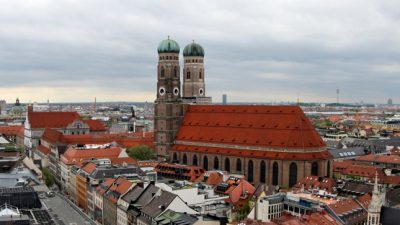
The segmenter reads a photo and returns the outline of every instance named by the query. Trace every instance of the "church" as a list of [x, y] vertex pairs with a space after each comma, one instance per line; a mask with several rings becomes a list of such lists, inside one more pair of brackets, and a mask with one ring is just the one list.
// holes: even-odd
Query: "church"
[[256, 184], [262, 183], [290, 187], [294, 185], [303, 177], [310, 176], [330, 177], [332, 173], [332, 167], [331, 156], [327, 150], [325, 144], [300, 107], [295, 106], [239, 105], [211, 105], [211, 98], [206, 96], [204, 61], [205, 52], [201, 45], [194, 42], [188, 44], [183, 51], [183, 60], [184, 64], [182, 77], [179, 60], [180, 48], [177, 42], [169, 38], [160, 42], [158, 49], [157, 88], [157, 97], [155, 101], [154, 136], [156, 154], [159, 161], [199, 166], [207, 170], [223, 170], [236, 174], [243, 174], [249, 182]]

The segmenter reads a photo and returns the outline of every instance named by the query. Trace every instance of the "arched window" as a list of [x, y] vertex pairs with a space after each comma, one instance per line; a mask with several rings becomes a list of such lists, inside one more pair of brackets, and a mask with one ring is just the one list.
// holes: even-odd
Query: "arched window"
[[174, 77], [178, 77], [178, 71], [176, 66], [174, 69]]
[[186, 79], [190, 79], [190, 71], [187, 71], [186, 78]]
[[197, 155], [194, 155], [192, 161], [192, 165], [197, 166], [198, 164], [198, 162]]
[[266, 179], [266, 165], [264, 161], [262, 160], [260, 164], [260, 183], [265, 183]]
[[165, 69], [163, 67], [161, 68], [160, 77], [163, 78], [165, 77]]
[[272, 184], [274, 185], [278, 185], [278, 181], [279, 173], [278, 163], [276, 162], [273, 163], [272, 174]]
[[202, 71], [200, 71], [199, 74], [199, 79], [202, 79]]
[[178, 158], [177, 160], [177, 154], [175, 153], [173, 153], [173, 162], [177, 162]]
[[294, 186], [297, 182], [297, 164], [293, 162], [290, 164], [289, 171], [289, 187], [290, 187]]
[[203, 168], [206, 170], [208, 170], [208, 160], [207, 156], [204, 156], [203, 161]]
[[248, 171], [247, 169], [248, 176], [248, 180], [251, 184], [254, 180], [253, 172], [254, 168], [253, 161], [251, 160], [249, 160], [248, 165]]
[[219, 169], [219, 161], [218, 157], [215, 157], [214, 160], [214, 169], [217, 170]]
[[225, 158], [225, 171], [230, 172], [230, 162], [229, 158]]
[[237, 159], [236, 164], [236, 170], [237, 172], [241, 172], [242, 170], [241, 159]]
[[318, 163], [317, 162], [313, 162], [311, 166], [311, 175], [314, 176], [318, 176]]
[[183, 154], [182, 164], [183, 162], [183, 164], [187, 164], [187, 155], [185, 154]]

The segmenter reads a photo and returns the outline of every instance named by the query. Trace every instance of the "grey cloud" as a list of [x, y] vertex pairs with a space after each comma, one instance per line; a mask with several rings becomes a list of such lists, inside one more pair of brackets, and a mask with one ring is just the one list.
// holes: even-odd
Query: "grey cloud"
[[[363, 1], [339, 2], [332, 0], [322, 1], [196, 1], [93, 1], [4, 1], [0, 11], [0, 87], [39, 87], [45, 86], [59, 88], [67, 85], [73, 93], [75, 89], [88, 89], [88, 99], [92, 99], [95, 91], [125, 93], [152, 93], [155, 89], [157, 56], [156, 50], [158, 43], [168, 35], [179, 42], [181, 49], [193, 39], [202, 44], [206, 52], [206, 67], [207, 93], [219, 100], [221, 93], [229, 93], [230, 100], [245, 101], [295, 100], [300, 94], [307, 101], [334, 101], [337, 86], [342, 90], [344, 100], [351, 102], [355, 101], [384, 102], [389, 97], [400, 103], [397, 94], [400, 55], [400, 1]], [[152, 100], [154, 95], [138, 97], [133, 94], [132, 100]], [[45, 101], [49, 96], [38, 96], [36, 101]], [[70, 98], [83, 99], [81, 92], [79, 96], [69, 95]], [[61, 94], [56, 99], [64, 101]]]

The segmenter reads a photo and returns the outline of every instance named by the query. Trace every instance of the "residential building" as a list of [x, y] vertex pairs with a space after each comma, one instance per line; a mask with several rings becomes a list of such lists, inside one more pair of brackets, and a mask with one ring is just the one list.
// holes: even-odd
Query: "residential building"
[[121, 177], [114, 179], [111, 185], [108, 189], [103, 195], [103, 224], [106, 225], [116, 225], [117, 223], [117, 203], [120, 197], [126, 193], [133, 185], [133, 183], [129, 181], [122, 177]]

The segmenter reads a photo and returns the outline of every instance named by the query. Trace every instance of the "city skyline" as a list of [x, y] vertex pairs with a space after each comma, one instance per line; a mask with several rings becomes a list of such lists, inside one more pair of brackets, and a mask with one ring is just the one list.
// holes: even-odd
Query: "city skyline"
[[[156, 85], [157, 44], [169, 35], [179, 43], [182, 53], [183, 47], [194, 39], [205, 48], [205, 70], [208, 95], [213, 97], [214, 102], [220, 102], [222, 94], [227, 94], [230, 102], [256, 102], [287, 101], [296, 102], [297, 98], [304, 102], [336, 102], [336, 89], [340, 88], [340, 102], [386, 103], [390, 97], [395, 104], [400, 101], [400, 97], [396, 95], [396, 88], [400, 82], [398, 78], [400, 71], [400, 44], [399, 19], [395, 9], [399, 7], [399, 3], [392, 1], [379, 2], [369, 1], [354, 1], [347, 3], [326, 2], [321, 6], [317, 0], [301, 3], [253, 1], [249, 3], [227, 1], [215, 3], [211, 1], [199, 2], [194, 5], [181, 1], [153, 4], [146, 2], [131, 2], [57, 1], [36, 1], [32, 3], [21, 1], [5, 2], [0, 10], [0, 77], [0, 98], [12, 104], [18, 96], [22, 102], [80, 102], [92, 102], [96, 96], [99, 101], [154, 101]], [[181, 52], [180, 61], [183, 68]]]

